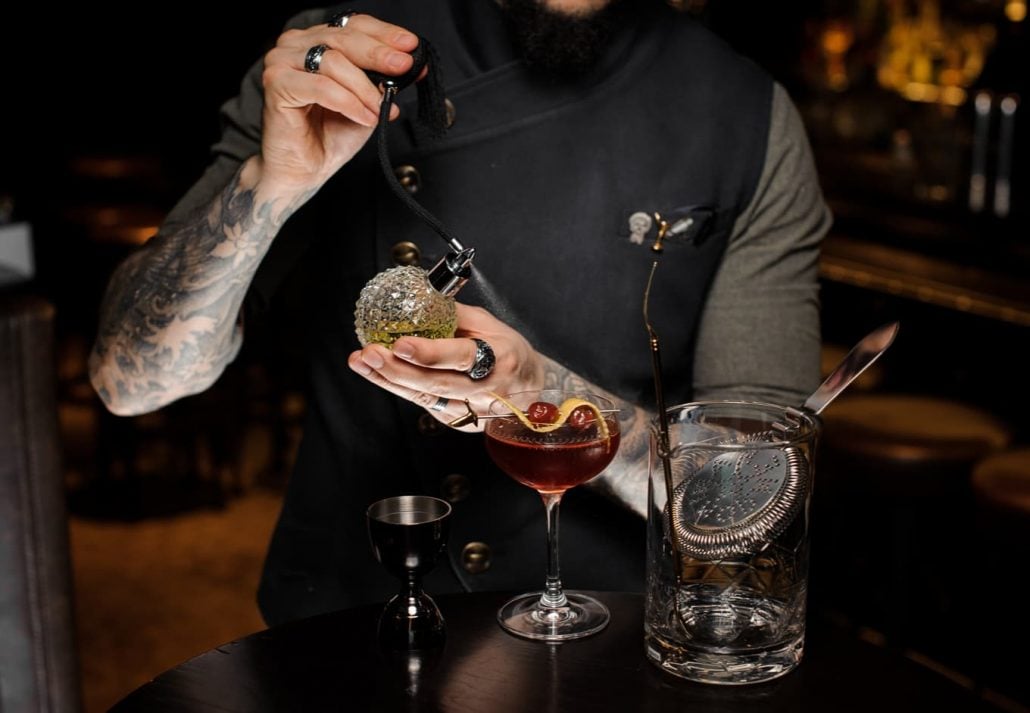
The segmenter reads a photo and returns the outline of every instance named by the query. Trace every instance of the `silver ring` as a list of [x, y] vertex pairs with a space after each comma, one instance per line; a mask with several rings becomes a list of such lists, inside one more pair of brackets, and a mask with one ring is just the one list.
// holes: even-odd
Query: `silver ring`
[[431, 411], [440, 412], [444, 410], [449, 403], [449, 399], [443, 397], [439, 397], [433, 405], [429, 407]]
[[304, 66], [307, 72], [312, 73], [318, 73], [323, 56], [329, 48], [327, 44], [320, 44], [310, 48], [305, 56]]
[[495, 364], [495, 356], [493, 351], [489, 344], [485, 341], [474, 337], [473, 340], [476, 344], [476, 352], [471, 368], [465, 373], [473, 380], [479, 380], [488, 376], [491, 372]]
[[344, 28], [347, 24], [353, 15], [360, 14], [355, 10], [347, 10], [336, 13], [327, 23], [329, 27], [340, 28]]

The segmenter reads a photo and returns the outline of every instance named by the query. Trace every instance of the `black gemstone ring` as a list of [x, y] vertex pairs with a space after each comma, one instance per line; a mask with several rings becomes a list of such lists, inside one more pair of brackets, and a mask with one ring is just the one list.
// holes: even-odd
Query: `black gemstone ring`
[[342, 28], [346, 26], [351, 16], [358, 14], [357, 10], [346, 10], [336, 13], [329, 21], [327, 26], [338, 28]]
[[304, 66], [307, 72], [312, 73], [318, 73], [324, 53], [329, 49], [328, 45], [320, 44], [310, 48], [305, 56]]
[[485, 341], [474, 337], [473, 340], [476, 344], [476, 351], [472, 366], [466, 373], [472, 380], [479, 380], [484, 378], [490, 374], [495, 364], [495, 356], [493, 351], [489, 344]]

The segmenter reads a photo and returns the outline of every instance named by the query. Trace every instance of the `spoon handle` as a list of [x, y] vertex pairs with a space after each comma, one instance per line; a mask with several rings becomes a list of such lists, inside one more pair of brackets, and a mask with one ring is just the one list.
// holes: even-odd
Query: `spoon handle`
[[899, 329], [899, 322], [892, 322], [878, 328], [862, 339], [834, 369], [827, 378], [808, 398], [803, 405], [805, 410], [818, 414], [862, 373], [877, 360], [892, 343]]

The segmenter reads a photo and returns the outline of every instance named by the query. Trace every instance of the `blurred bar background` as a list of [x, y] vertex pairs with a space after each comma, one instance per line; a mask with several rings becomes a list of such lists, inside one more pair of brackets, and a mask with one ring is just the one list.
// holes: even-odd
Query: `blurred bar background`
[[[1028, 380], [1030, 316], [1030, 124], [1026, 105], [1030, 53], [1026, 0], [805, 0], [793, 3], [687, 0], [691, 11], [785, 85], [803, 114], [835, 221], [821, 263], [826, 370], [869, 330], [892, 319], [903, 323], [898, 342], [850, 394], [828, 410], [814, 517], [813, 611], [853, 626], [858, 634], [900, 650], [975, 689], [1005, 710], [1028, 710], [1030, 688], [1001, 648], [1030, 630], [997, 610], [1025, 605], [1026, 595], [1011, 582], [1030, 541]], [[53, 303], [60, 444], [70, 520], [80, 667], [86, 711], [99, 711], [153, 675], [195, 653], [261, 627], [253, 600], [256, 579], [304, 408], [286, 321], [274, 319], [249, 339], [239, 363], [210, 391], [148, 416], [121, 420], [106, 414], [87, 383], [86, 364], [103, 287], [113, 266], [155, 231], [164, 214], [202, 171], [218, 132], [217, 108], [235, 93], [240, 76], [273, 42], [284, 21], [307, 4], [279, 3], [272, 9], [232, 1], [216, 5], [180, 4], [143, 15], [95, 5], [23, 9], [30, 20], [2, 26], [3, 99], [0, 103], [0, 296], [29, 293]]]

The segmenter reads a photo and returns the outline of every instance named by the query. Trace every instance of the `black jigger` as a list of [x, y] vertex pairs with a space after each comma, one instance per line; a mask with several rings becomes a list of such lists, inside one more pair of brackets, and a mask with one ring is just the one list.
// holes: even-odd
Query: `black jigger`
[[446, 501], [427, 496], [397, 496], [374, 502], [367, 511], [369, 537], [376, 559], [393, 575], [402, 581], [402, 590], [387, 603], [380, 617], [378, 634], [380, 645], [388, 649], [403, 650], [426, 650], [441, 646], [445, 638], [444, 621], [435, 603], [422, 589], [421, 578], [433, 568], [446, 547], [451, 509]]

